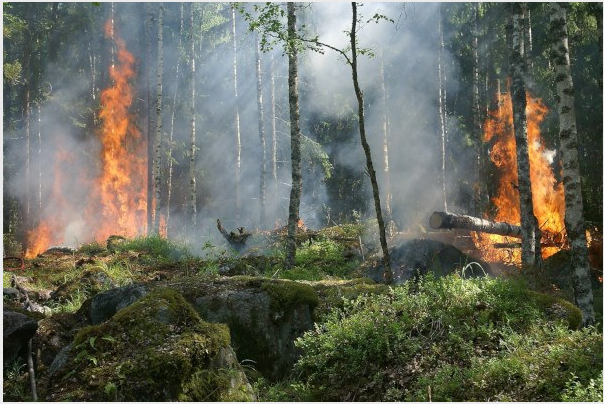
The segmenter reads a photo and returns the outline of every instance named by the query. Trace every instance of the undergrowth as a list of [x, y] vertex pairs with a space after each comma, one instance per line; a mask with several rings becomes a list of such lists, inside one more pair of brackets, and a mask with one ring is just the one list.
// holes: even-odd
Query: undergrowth
[[312, 391], [313, 400], [353, 401], [429, 401], [561, 401], [565, 395], [573, 397], [592, 393], [591, 380], [600, 377], [602, 366], [602, 333], [594, 328], [573, 331], [569, 327], [576, 308], [551, 300], [539, 299], [520, 282], [488, 278], [465, 280], [456, 275], [437, 279], [429, 275], [415, 283], [393, 288], [389, 294], [362, 297], [347, 302], [343, 309], [330, 312], [324, 322], [298, 340], [296, 345], [303, 351], [294, 373], [300, 375], [298, 383], [303, 383], [307, 389], [281, 389], [281, 393], [292, 394], [302, 391]]

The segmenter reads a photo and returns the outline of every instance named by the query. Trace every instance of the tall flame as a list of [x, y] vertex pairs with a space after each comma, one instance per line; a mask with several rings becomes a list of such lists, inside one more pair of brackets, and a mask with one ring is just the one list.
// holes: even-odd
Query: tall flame
[[[132, 236], [146, 232], [147, 150], [146, 140], [134, 125], [135, 117], [129, 112], [135, 94], [130, 83], [135, 78], [134, 57], [126, 48], [124, 41], [115, 35], [113, 24], [110, 19], [105, 26], [105, 35], [114, 41], [116, 47], [117, 63], [108, 69], [112, 84], [101, 93], [100, 127], [96, 134], [101, 146], [99, 156], [93, 156], [93, 165], [98, 162], [98, 175], [93, 175], [82, 169], [74, 173], [75, 155], [61, 141], [63, 134], [57, 135], [56, 144], [58, 149], [54, 156], [52, 192], [46, 200], [42, 219], [37, 227], [28, 233], [25, 257], [32, 258], [52, 246], [74, 241], [67, 236], [74, 236], [79, 242], [102, 241], [112, 234]], [[69, 198], [64, 195], [72, 195], [73, 186], [85, 195], [81, 198]]]
[[101, 92], [101, 110], [99, 114], [102, 123], [99, 135], [102, 145], [101, 156], [102, 170], [94, 193], [100, 203], [100, 211], [88, 213], [102, 216], [102, 222], [97, 224], [96, 238], [102, 240], [113, 234], [118, 233], [125, 236], [132, 236], [145, 231], [146, 221], [146, 201], [147, 179], [146, 142], [134, 124], [134, 118], [129, 111], [133, 98], [133, 90], [129, 82], [136, 76], [133, 68], [134, 58], [126, 49], [124, 41], [115, 36], [112, 22], [108, 21], [105, 26], [105, 36], [114, 39], [117, 49], [117, 65], [111, 66], [109, 72], [113, 84]]
[[[540, 137], [540, 126], [549, 111], [541, 100], [533, 97], [527, 92], [527, 125], [529, 148], [530, 172], [534, 213], [545, 240], [551, 244], [542, 248], [542, 257], [546, 258], [559, 251], [566, 241], [564, 222], [565, 205], [564, 200], [564, 190], [561, 184], [556, 181], [551, 164], [551, 152], [546, 149]], [[516, 149], [513, 127], [513, 118], [511, 97], [509, 93], [503, 94], [499, 108], [491, 113], [485, 122], [484, 141], [493, 143], [490, 157], [499, 172], [499, 184], [497, 194], [490, 199], [496, 210], [493, 220], [520, 225], [520, 206], [517, 185], [518, 181]], [[475, 241], [486, 260], [520, 264], [520, 249], [506, 250], [493, 248], [493, 244], [510, 242], [504, 236], [485, 234], [474, 234]]]

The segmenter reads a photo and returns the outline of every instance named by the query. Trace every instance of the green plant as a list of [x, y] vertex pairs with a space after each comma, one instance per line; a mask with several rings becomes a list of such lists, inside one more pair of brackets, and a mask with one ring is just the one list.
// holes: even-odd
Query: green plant
[[571, 373], [573, 378], [567, 382], [565, 391], [562, 395], [562, 401], [569, 402], [600, 402], [604, 401], [602, 385], [603, 387], [603, 373], [600, 372], [599, 376], [594, 379], [590, 379], [587, 385], [583, 385], [577, 376]]
[[71, 313], [75, 312], [81, 308], [82, 304], [87, 300], [88, 296], [86, 292], [79, 288], [70, 294], [70, 297], [61, 302], [51, 305], [52, 313], [65, 312]]
[[[431, 398], [436, 401], [539, 400], [560, 400], [564, 384], [574, 371], [584, 384], [602, 368], [602, 334], [594, 329], [573, 331], [568, 327], [577, 309], [553, 298], [549, 300], [527, 289], [521, 282], [490, 278], [466, 279], [453, 275], [437, 279], [429, 274], [413, 283], [394, 288], [388, 293], [380, 295], [365, 295], [345, 302], [342, 309], [337, 309], [326, 315], [323, 322], [295, 343], [303, 351], [296, 367], [313, 392], [315, 400], [362, 401], [402, 400], [425, 401]], [[397, 384], [404, 379], [404, 385]]]
[[134, 251], [142, 253], [152, 258], [168, 261], [179, 261], [185, 259], [191, 255], [189, 249], [186, 244], [167, 239], [157, 235], [152, 235], [148, 236], [143, 236], [117, 243], [113, 247], [115, 251]]

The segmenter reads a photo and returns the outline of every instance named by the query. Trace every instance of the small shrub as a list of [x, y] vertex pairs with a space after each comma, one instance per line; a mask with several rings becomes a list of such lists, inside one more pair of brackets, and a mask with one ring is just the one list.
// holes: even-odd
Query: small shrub
[[178, 261], [186, 258], [191, 255], [187, 246], [162, 237], [158, 235], [151, 235], [149, 236], [141, 236], [115, 245], [114, 248], [117, 251], [134, 251], [139, 252], [154, 258], [173, 261]]
[[600, 371], [600, 375], [594, 379], [590, 379], [587, 385], [583, 385], [576, 375], [572, 374], [572, 379], [566, 383], [566, 389], [562, 396], [562, 401], [569, 402], [600, 402], [604, 401], [603, 386], [604, 383], [603, 378], [603, 373]]
[[[554, 316], [548, 311], [556, 301], [548, 303], [519, 282], [488, 278], [465, 280], [456, 275], [436, 279], [430, 274], [414, 284], [408, 283], [382, 295], [364, 296], [346, 302], [343, 309], [330, 312], [323, 323], [296, 342], [303, 354], [296, 366], [317, 400], [344, 401], [376, 401], [391, 400], [434, 401], [542, 400], [559, 401], [572, 371], [583, 384], [600, 373], [602, 365], [602, 334], [594, 329], [573, 331], [568, 328], [570, 315]], [[560, 305], [557, 309], [571, 312], [577, 308]]]

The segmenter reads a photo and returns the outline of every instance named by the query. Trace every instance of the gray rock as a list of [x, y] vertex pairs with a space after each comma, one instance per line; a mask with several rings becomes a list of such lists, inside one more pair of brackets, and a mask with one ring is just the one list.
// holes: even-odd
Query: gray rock
[[61, 369], [67, 364], [72, 348], [73, 344], [71, 343], [62, 348], [59, 352], [55, 357], [50, 366], [49, 371], [49, 377], [51, 378]]
[[132, 304], [143, 296], [147, 294], [147, 290], [141, 285], [132, 284], [126, 286], [115, 288], [98, 294], [91, 299], [90, 310], [90, 316], [91, 324], [96, 325], [101, 323], [107, 320], [120, 310]]
[[[232, 345], [240, 361], [245, 361], [267, 378], [273, 380], [279, 380], [288, 375], [299, 355], [299, 351], [294, 345], [294, 341], [306, 331], [313, 328], [314, 322], [312, 311], [314, 306], [303, 298], [293, 299], [287, 304], [283, 304], [259, 284], [253, 281], [242, 283], [225, 281], [216, 283], [210, 288], [201, 288], [195, 291], [193, 306], [206, 321], [228, 324], [231, 333]], [[292, 287], [301, 285], [292, 282]], [[289, 284], [282, 283], [285, 289]]]
[[[417, 239], [405, 242], [399, 246], [392, 249], [390, 255], [394, 284], [401, 284], [409, 280], [428, 273], [432, 273], [438, 277], [445, 276], [457, 271], [461, 273], [463, 268], [467, 266], [463, 273], [466, 277], [490, 275], [491, 271], [487, 263], [470, 258], [452, 245], [429, 239]], [[383, 282], [384, 267], [381, 261], [378, 265], [368, 268], [364, 275], [377, 282]]]
[[35, 334], [38, 327], [37, 322], [26, 315], [8, 310], [3, 310], [3, 360], [4, 366], [18, 357], [20, 351], [26, 346], [28, 342]]
[[7, 298], [8, 299], [17, 301], [20, 299], [21, 295], [19, 291], [15, 288], [3, 288], [3, 298]]

